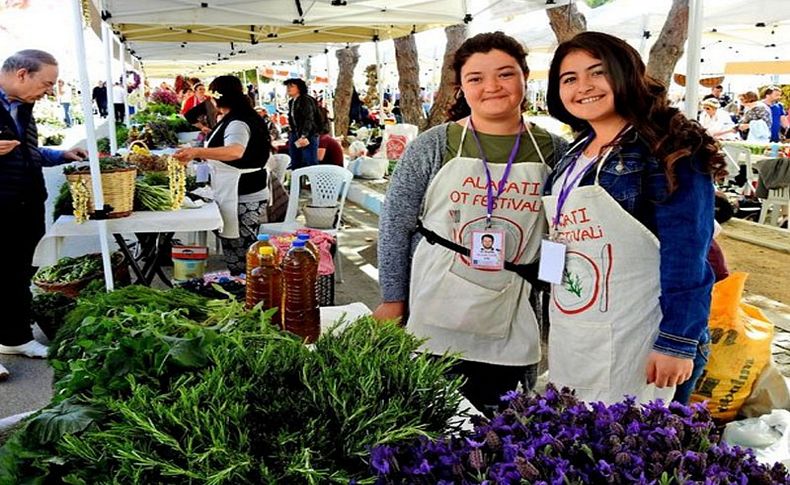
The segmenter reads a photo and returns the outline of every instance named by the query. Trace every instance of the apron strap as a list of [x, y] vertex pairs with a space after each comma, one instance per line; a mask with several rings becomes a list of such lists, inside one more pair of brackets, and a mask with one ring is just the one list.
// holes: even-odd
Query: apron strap
[[[546, 291], [550, 290], [550, 284], [538, 280], [538, 273], [539, 263], [523, 264], [517, 264], [505, 260], [504, 269], [513, 272], [527, 281], [535, 288], [539, 290]], [[471, 253], [470, 249], [460, 245], [441, 236], [435, 232], [425, 227], [420, 219], [417, 222], [417, 232], [424, 236], [425, 240], [432, 245], [437, 244], [459, 254], [469, 257]]]
[[543, 164], [546, 164], [545, 158], [541, 151], [535, 138], [531, 131], [530, 126], [531, 123], [527, 122], [522, 119], [522, 121], [524, 124], [527, 132], [530, 138], [538, 156]]
[[460, 139], [458, 151], [456, 157], [457, 158], [461, 158], [462, 156], [463, 145], [467, 131], [469, 123], [470, 117], [467, 117], [466, 121], [464, 125]]

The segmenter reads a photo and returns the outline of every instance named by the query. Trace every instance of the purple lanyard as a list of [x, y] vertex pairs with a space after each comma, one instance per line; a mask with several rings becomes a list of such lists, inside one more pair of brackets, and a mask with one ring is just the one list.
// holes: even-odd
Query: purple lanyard
[[495, 201], [504, 191], [511, 169], [519, 150], [521, 137], [524, 131], [524, 125], [522, 120], [519, 131], [509, 157], [502, 177], [498, 184], [496, 196], [494, 195], [492, 185], [493, 182], [487, 160], [473, 124], [471, 116], [469, 117], [469, 128], [477, 145], [486, 175], [487, 179], [487, 218], [486, 216], [487, 227], [490, 227]]
[[553, 222], [553, 227], [556, 228], [559, 224], [560, 217], [564, 206], [571, 192], [584, 174], [589, 170], [589, 168], [598, 162], [600, 155], [594, 158], [578, 173], [574, 177], [570, 182], [568, 180], [584, 150], [592, 140], [591, 136], [586, 141], [579, 152], [575, 155], [571, 163], [567, 166], [560, 192], [558, 195], [556, 210]]
[[631, 125], [626, 125], [617, 135], [614, 140], [610, 145], [604, 156], [600, 153], [593, 159], [578, 173], [574, 177], [570, 182], [568, 180], [575, 167], [578, 160], [594, 137], [588, 137], [584, 145], [576, 155], [566, 169], [565, 175], [557, 201], [556, 211], [553, 220], [553, 228], [558, 227], [563, 208], [570, 194], [580, 180], [592, 166], [600, 162], [603, 163], [615, 146], [630, 129]]

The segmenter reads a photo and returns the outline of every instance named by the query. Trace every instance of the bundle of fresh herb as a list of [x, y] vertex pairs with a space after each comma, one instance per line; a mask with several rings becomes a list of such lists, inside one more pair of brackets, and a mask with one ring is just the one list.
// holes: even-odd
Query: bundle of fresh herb
[[449, 357], [434, 359], [414, 356], [421, 342], [395, 325], [381, 325], [368, 317], [319, 339], [313, 351], [304, 346], [298, 337], [282, 332], [269, 323], [271, 312], [248, 311], [236, 300], [210, 301], [181, 290], [160, 291], [138, 287], [129, 287], [81, 300], [52, 344], [50, 361], [55, 369], [56, 384], [53, 405], [34, 417], [0, 449], [0, 483], [99, 483], [276, 484], [372, 483], [367, 451], [377, 442], [393, 443], [423, 435], [434, 436], [453, 429], [452, 420], [460, 400], [458, 380], [446, 380], [443, 373], [455, 362]]

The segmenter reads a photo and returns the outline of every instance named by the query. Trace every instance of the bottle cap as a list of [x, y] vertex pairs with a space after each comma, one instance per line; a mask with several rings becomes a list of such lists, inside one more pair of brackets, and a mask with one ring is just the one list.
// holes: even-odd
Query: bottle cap
[[306, 241], [297, 239], [292, 242], [292, 247], [299, 248], [304, 248], [305, 246], [305, 242]]
[[264, 246], [259, 248], [259, 255], [264, 256], [273, 256], [274, 254], [274, 248], [270, 246]]
[[298, 233], [296, 237], [300, 240], [308, 240], [310, 239], [310, 235], [307, 233]]
[[257, 240], [260, 241], [269, 241], [270, 237], [269, 234], [258, 234], [257, 236]]

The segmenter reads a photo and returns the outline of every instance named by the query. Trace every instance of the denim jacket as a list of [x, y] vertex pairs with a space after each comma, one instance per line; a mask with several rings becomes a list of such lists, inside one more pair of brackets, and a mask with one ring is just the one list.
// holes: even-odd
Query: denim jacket
[[[709, 341], [707, 328], [714, 275], [706, 259], [713, 234], [714, 221], [714, 189], [711, 176], [695, 169], [693, 159], [686, 158], [676, 162], [677, 188], [668, 196], [668, 184], [662, 163], [651, 154], [645, 142], [635, 131], [628, 133], [618, 147], [614, 148], [602, 165], [599, 183], [625, 210], [657, 236], [660, 243], [660, 304], [662, 315], [658, 337], [653, 346], [654, 350], [667, 355], [692, 359], [696, 355], [698, 345]], [[550, 193], [555, 180], [563, 173], [576, 154], [583, 149], [584, 144], [578, 144], [563, 157], [544, 185], [546, 193]], [[595, 181], [595, 169], [591, 169], [581, 179], [580, 186], [592, 185]]]

